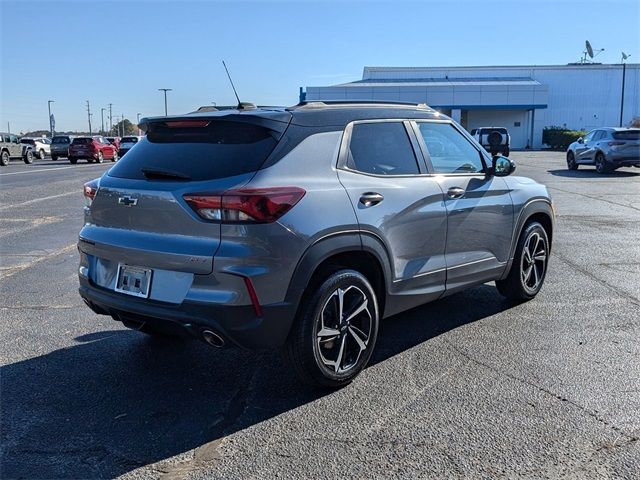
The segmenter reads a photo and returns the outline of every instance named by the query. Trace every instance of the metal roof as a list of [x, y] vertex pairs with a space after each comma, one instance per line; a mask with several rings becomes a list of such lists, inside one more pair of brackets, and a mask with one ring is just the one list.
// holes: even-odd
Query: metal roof
[[436, 87], [441, 86], [445, 87], [460, 86], [541, 86], [541, 83], [531, 78], [525, 77], [493, 77], [491, 78], [416, 78], [394, 79], [365, 79], [333, 86], [340, 87], [378, 87], [400, 86], [405, 87], [409, 86], [432, 87]]

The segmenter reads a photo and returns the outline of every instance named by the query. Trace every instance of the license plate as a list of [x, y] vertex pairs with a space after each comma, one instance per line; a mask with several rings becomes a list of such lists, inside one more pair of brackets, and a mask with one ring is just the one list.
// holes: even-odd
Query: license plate
[[119, 264], [115, 291], [134, 296], [148, 299], [153, 271], [150, 269], [122, 264]]

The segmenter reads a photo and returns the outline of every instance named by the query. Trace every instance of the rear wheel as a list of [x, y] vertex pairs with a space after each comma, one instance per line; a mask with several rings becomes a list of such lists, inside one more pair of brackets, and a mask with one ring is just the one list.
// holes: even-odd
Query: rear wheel
[[369, 281], [359, 272], [352, 270], [340, 270], [330, 275], [303, 303], [285, 348], [285, 352], [289, 365], [303, 382], [317, 386], [336, 388], [349, 384], [367, 365], [375, 346], [378, 331], [379, 317], [378, 305], [376, 295]]
[[100, 151], [98, 152], [97, 161], [99, 163], [103, 163], [104, 159], [102, 151]]
[[573, 170], [574, 171], [578, 169], [578, 165], [575, 159], [575, 154], [571, 151], [570, 150], [567, 154], [567, 166], [569, 170]]
[[613, 170], [610, 165], [607, 164], [606, 159], [603, 153], [599, 151], [596, 155], [595, 160], [595, 165], [597, 173], [602, 174], [609, 173]]
[[73, 164], [77, 164], [78, 160], [77, 158], [73, 157], [68, 157], [70, 163]]
[[53, 155], [52, 153], [51, 158], [52, 161], [57, 161], [58, 157], [57, 155]]
[[28, 150], [25, 154], [23, 158], [24, 163], [27, 164], [32, 164], [34, 160], [34, 155], [32, 150]]
[[496, 287], [501, 294], [510, 300], [515, 302], [528, 301], [535, 297], [542, 287], [546, 275], [549, 252], [549, 243], [547, 233], [539, 222], [531, 222], [524, 228], [517, 245], [514, 259], [507, 278], [503, 280], [496, 281]]
[[506, 147], [503, 151], [503, 155], [506, 157], [508, 157], [510, 153], [510, 151], [509, 147]]
[[10, 156], [8, 152], [6, 151], [2, 151], [2, 153], [0, 157], [0, 164], [1, 166], [5, 166], [9, 165], [10, 161]]
[[117, 162], [119, 158], [118, 152], [117, 151], [113, 153], [113, 156], [111, 160], [113, 162]]

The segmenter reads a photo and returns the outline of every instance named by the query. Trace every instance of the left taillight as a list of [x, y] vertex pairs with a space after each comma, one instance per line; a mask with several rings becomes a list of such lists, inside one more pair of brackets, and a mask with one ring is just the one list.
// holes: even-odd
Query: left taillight
[[99, 187], [99, 179], [94, 179], [84, 184], [84, 192], [83, 190], [86, 205], [91, 206]]
[[271, 187], [269, 188], [247, 189], [228, 190], [221, 194], [190, 194], [182, 196], [188, 205], [201, 217], [206, 220], [224, 223], [270, 223], [275, 221], [285, 214], [299, 202], [306, 193], [304, 189], [296, 187]]

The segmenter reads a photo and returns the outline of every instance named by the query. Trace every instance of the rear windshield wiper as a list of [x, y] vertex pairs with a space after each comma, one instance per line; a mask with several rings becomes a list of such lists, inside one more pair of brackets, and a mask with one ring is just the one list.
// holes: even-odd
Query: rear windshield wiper
[[140, 169], [146, 179], [156, 179], [179, 180], [191, 180], [191, 177], [185, 174], [180, 173], [166, 170], [146, 169]]

